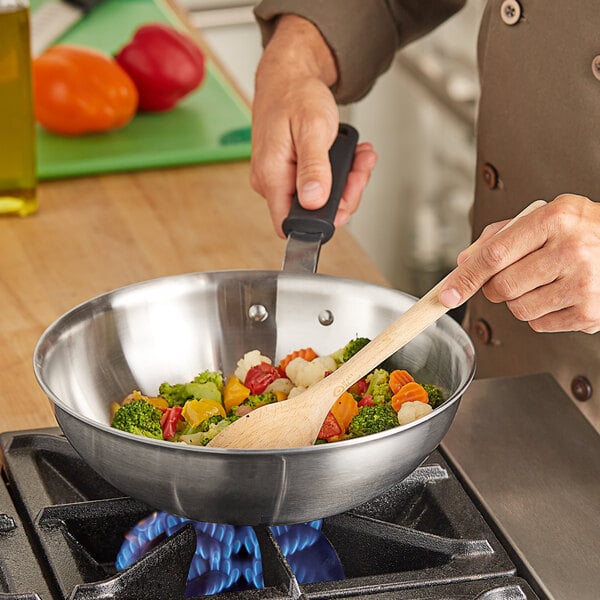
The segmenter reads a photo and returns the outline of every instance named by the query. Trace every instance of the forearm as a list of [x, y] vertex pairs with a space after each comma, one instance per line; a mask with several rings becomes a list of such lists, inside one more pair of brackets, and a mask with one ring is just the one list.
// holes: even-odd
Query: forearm
[[303, 18], [293, 15], [282, 15], [277, 20], [276, 27], [268, 42], [262, 59], [257, 70], [256, 81], [257, 91], [261, 91], [261, 77], [264, 72], [274, 69], [286, 74], [292, 79], [299, 77], [315, 77], [329, 87], [334, 86], [338, 78], [337, 67], [333, 53], [317, 28], [310, 22]]

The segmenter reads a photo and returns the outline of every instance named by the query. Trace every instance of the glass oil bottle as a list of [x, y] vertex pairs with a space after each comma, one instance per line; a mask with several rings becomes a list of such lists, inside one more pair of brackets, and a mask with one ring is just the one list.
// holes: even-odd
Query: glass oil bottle
[[29, 3], [25, 0], [0, 0], [0, 215], [16, 215], [25, 216], [33, 213], [38, 209], [36, 170], [35, 124], [33, 103], [30, 40]]

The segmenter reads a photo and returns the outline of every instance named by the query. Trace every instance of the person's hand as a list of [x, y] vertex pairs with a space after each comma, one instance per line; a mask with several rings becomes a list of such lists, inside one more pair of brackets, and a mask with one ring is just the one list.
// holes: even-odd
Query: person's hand
[[[305, 19], [292, 15], [285, 15], [280, 18], [275, 32], [264, 51], [257, 69], [252, 121], [251, 186], [267, 200], [275, 231], [283, 238], [282, 223], [289, 211], [294, 193], [297, 189], [300, 203], [306, 209], [317, 209], [324, 205], [330, 193], [332, 176], [328, 152], [337, 135], [339, 120], [338, 108], [330, 88], [337, 80], [337, 70], [333, 55], [317, 28]], [[360, 143], [357, 147], [352, 169], [348, 177], [335, 221], [335, 227], [343, 225], [357, 208], [377, 158], [370, 143]]]
[[504, 231], [498, 232], [507, 222], [490, 224], [473, 244], [459, 255], [457, 268], [446, 279], [439, 296], [440, 302], [449, 308], [454, 308], [467, 300], [481, 287], [487, 299], [495, 303], [505, 302], [512, 313], [519, 320], [528, 322], [531, 328], [537, 332], [579, 331], [592, 334], [600, 331], [600, 204], [578, 195], [564, 194], [520, 219]]

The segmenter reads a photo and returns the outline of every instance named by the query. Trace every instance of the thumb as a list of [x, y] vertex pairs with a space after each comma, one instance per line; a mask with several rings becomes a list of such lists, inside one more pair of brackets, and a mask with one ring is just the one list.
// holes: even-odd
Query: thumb
[[317, 209], [324, 206], [331, 192], [332, 178], [331, 166], [328, 152], [331, 145], [328, 139], [313, 139], [308, 142], [297, 147], [297, 191], [300, 204], [305, 208], [311, 210]]

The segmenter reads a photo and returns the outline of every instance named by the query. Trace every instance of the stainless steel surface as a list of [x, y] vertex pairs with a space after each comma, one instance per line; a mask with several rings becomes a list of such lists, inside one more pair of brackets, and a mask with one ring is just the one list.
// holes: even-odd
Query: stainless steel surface
[[463, 398], [461, 409], [442, 444], [443, 449], [473, 490], [515, 552], [518, 559], [531, 574], [543, 592], [552, 600], [597, 600], [600, 596], [600, 460], [600, 437], [549, 374], [524, 377], [475, 381]]
[[316, 234], [297, 232], [291, 232], [288, 236], [283, 263], [282, 264], [282, 270], [291, 273], [316, 273], [318, 262], [322, 241], [322, 234]]
[[[449, 317], [443, 317], [394, 356], [396, 363], [413, 372], [416, 378], [441, 385], [452, 392], [446, 404], [421, 420], [374, 436], [344, 442], [284, 450], [229, 450], [193, 447], [129, 435], [109, 427], [110, 404], [135, 388], [154, 394], [162, 381], [187, 381], [206, 368], [231, 373], [243, 351], [270, 347], [278, 359], [291, 349], [310, 345], [321, 353], [334, 351], [358, 334], [372, 338], [414, 302], [414, 298], [391, 289], [352, 280], [319, 275], [298, 275], [269, 271], [228, 271], [180, 275], [137, 284], [100, 296], [72, 310], [48, 328], [39, 341], [34, 353], [35, 375], [54, 404], [58, 421], [71, 444], [98, 473], [126, 494], [142, 499], [151, 506], [199, 520], [244, 524], [295, 523], [339, 513], [373, 498], [407, 476], [439, 445], [457, 410], [461, 396], [473, 377], [475, 362], [472, 344], [460, 326]], [[265, 305], [268, 316], [263, 321], [248, 316], [250, 306]], [[277, 300], [273, 306], [255, 295], [264, 289]], [[332, 318], [324, 321], [325, 310]]]

